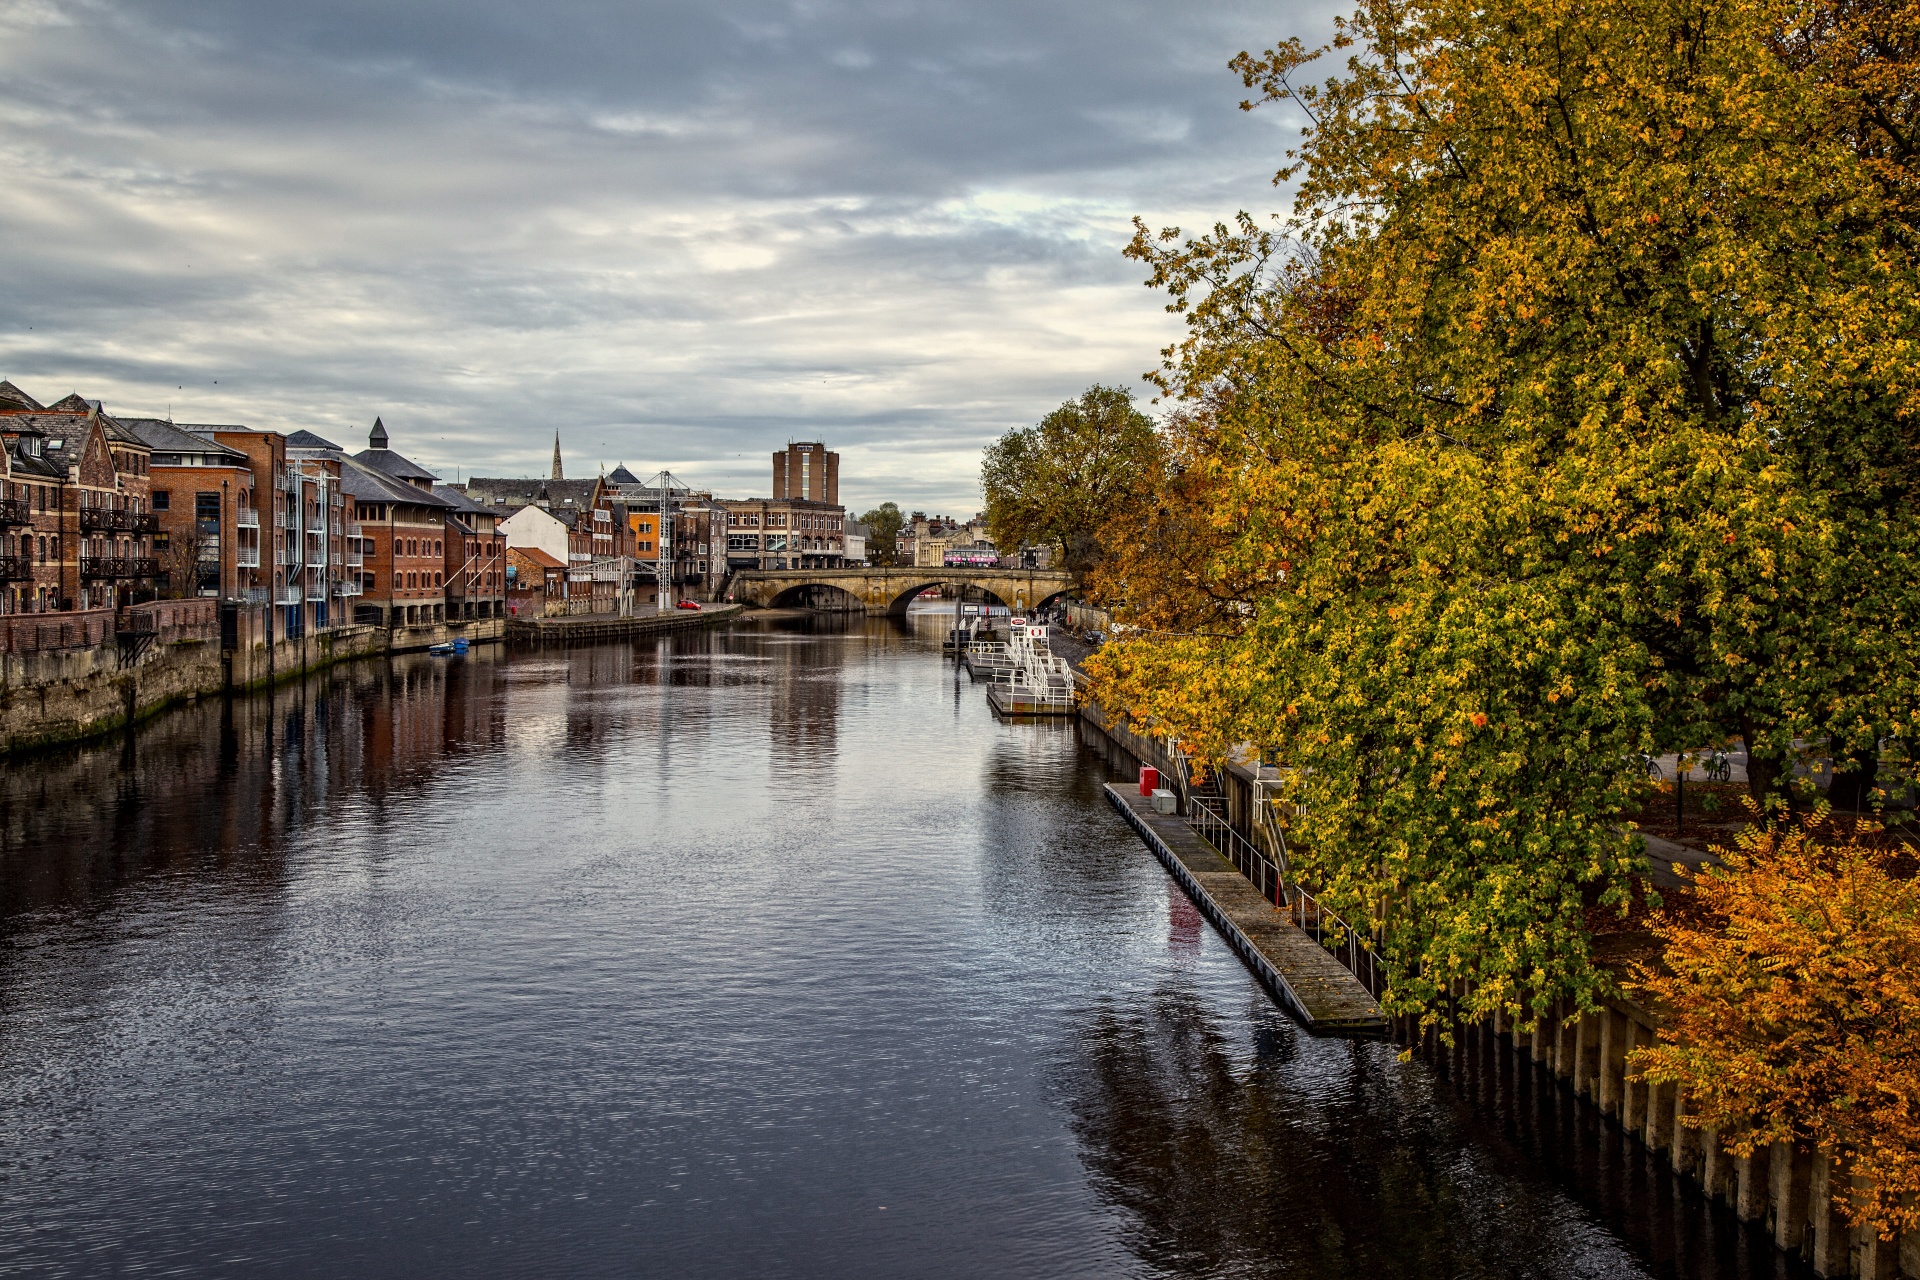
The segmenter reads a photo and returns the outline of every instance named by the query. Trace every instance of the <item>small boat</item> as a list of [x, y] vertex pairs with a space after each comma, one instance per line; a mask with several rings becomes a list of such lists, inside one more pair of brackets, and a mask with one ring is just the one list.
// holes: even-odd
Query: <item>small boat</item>
[[458, 646], [452, 642], [442, 642], [430, 646], [427, 650], [428, 656], [441, 657], [452, 657], [464, 652], [464, 645]]

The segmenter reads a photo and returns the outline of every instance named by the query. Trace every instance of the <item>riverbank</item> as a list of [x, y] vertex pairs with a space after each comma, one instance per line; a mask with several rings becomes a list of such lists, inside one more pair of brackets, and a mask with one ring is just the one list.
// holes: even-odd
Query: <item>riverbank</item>
[[83, 741], [144, 721], [168, 709], [208, 697], [252, 692], [309, 675], [345, 661], [422, 650], [459, 636], [476, 645], [503, 639], [504, 620], [490, 619], [412, 627], [340, 626], [292, 637], [274, 634], [265, 606], [222, 609], [219, 600], [196, 600], [140, 605], [98, 626], [80, 627], [55, 614], [11, 617], [0, 647], [0, 757]]
[[[1463, 1075], [1501, 1074], [1489, 1061], [1506, 1058], [1508, 1071], [1529, 1071], [1629, 1141], [1608, 1144], [1621, 1172], [1655, 1161], [1692, 1184], [1781, 1251], [1801, 1255], [1819, 1277], [1920, 1277], [1920, 1236], [1912, 1233], [1884, 1242], [1870, 1228], [1853, 1228], [1834, 1204], [1834, 1193], [1845, 1189], [1845, 1171], [1824, 1151], [1781, 1142], [1745, 1159], [1724, 1151], [1717, 1130], [1685, 1126], [1690, 1100], [1672, 1084], [1652, 1085], [1631, 1073], [1626, 1059], [1634, 1050], [1658, 1043], [1664, 1023], [1659, 1011], [1623, 993], [1633, 962], [1658, 952], [1643, 930], [1627, 929], [1595, 937], [1596, 961], [1623, 990], [1592, 1013], [1580, 1013], [1570, 1000], [1559, 1001], [1532, 1032], [1517, 1031], [1509, 1019], [1422, 1029], [1409, 1017], [1391, 1018], [1390, 1037], [1417, 1055]], [[1128, 816], [1139, 835], [1280, 1005], [1313, 1029], [1315, 1017], [1286, 980], [1286, 965], [1253, 944], [1243, 921], [1227, 919], [1218, 902], [1225, 893], [1279, 918], [1255, 885], [1217, 848], [1180, 817], [1151, 817], [1131, 804]], [[1109, 720], [1096, 703], [1082, 703], [1081, 729], [1122, 777], [1148, 764], [1170, 779], [1180, 772], [1164, 743]], [[1231, 761], [1216, 773], [1223, 819], [1244, 839], [1249, 837], [1261, 782], [1276, 771]], [[1204, 885], [1180, 870], [1198, 857], [1214, 873]], [[1656, 855], [1674, 855], [1679, 846], [1650, 837]], [[1184, 841], [1192, 852], [1177, 857], [1168, 852], [1168, 841]], [[1109, 786], [1109, 799], [1125, 805], [1129, 798]], [[1150, 820], [1166, 831], [1147, 830]]]
[[738, 618], [747, 606], [734, 605], [708, 605], [699, 610], [678, 610], [622, 617], [602, 615], [580, 615], [550, 618], [512, 618], [506, 622], [505, 639], [514, 644], [567, 644], [638, 638], [653, 635], [707, 628]]

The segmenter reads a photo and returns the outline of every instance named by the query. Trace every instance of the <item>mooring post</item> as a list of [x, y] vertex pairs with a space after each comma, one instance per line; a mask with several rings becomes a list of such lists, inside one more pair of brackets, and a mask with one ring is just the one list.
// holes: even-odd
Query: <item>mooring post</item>
[[1776, 1142], [1770, 1149], [1768, 1160], [1769, 1180], [1769, 1212], [1772, 1218], [1776, 1245], [1784, 1250], [1800, 1246], [1806, 1221], [1811, 1169], [1811, 1158], [1789, 1142]]

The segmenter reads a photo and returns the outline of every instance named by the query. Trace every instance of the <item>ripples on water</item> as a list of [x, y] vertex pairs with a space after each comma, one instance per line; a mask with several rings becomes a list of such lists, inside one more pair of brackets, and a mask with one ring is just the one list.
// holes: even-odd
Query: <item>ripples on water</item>
[[1503, 1057], [1399, 1063], [1388, 1046], [1311, 1039], [1281, 1016], [1099, 797], [1103, 763], [1061, 727], [999, 725], [938, 655], [936, 618], [915, 629], [877, 620], [745, 628], [649, 644], [355, 664], [266, 698], [184, 708], [113, 744], [7, 762], [0, 783], [0, 1272], [10, 1275], [453, 1276], [1734, 1276], [1786, 1273], [1722, 1212], [1611, 1147], [1619, 1138]]

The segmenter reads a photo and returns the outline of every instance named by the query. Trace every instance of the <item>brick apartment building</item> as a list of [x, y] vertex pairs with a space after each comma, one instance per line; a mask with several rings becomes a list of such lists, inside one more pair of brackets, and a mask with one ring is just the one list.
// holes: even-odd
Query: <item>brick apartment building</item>
[[[158, 526], [153, 550], [161, 571], [162, 594], [172, 598], [209, 597], [246, 600], [261, 585], [262, 529], [254, 501], [257, 483], [252, 460], [245, 452], [220, 443], [211, 433], [221, 428], [179, 425], [156, 419], [128, 419], [125, 425], [151, 449], [151, 504]], [[270, 551], [264, 564], [273, 564]]]
[[839, 504], [838, 481], [839, 459], [838, 453], [827, 450], [822, 442], [790, 443], [785, 450], [773, 452], [773, 497], [835, 506]]
[[724, 515], [726, 568], [730, 571], [844, 567], [844, 508], [837, 505], [787, 499], [716, 499], [714, 506]]
[[445, 517], [445, 562], [446, 606], [449, 620], [473, 620], [505, 616], [507, 584], [506, 559], [507, 537], [499, 528], [503, 513], [474, 500], [459, 487], [435, 485], [432, 492], [449, 504]]
[[94, 403], [72, 395], [45, 407], [9, 382], [0, 382], [0, 442], [4, 442], [4, 472], [0, 475], [0, 549], [12, 552], [0, 556], [0, 611], [11, 613], [118, 607], [154, 596], [160, 569], [152, 554], [152, 537], [159, 529], [150, 507], [150, 449], [130, 430]]

